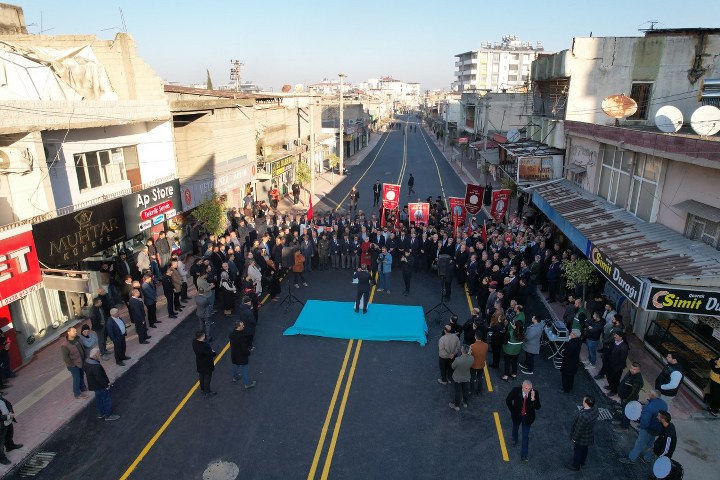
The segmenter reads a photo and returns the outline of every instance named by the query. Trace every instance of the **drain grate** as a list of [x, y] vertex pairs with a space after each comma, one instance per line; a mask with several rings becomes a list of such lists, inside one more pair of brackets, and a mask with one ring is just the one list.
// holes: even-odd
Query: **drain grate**
[[[609, 409], [605, 408], [598, 408], [598, 419], [601, 420], [611, 420], [614, 418], [612, 413]], [[580, 410], [583, 408], [582, 405], [577, 405], [576, 407]]]
[[22, 477], [34, 477], [42, 470], [47, 467], [57, 454], [56, 452], [38, 452], [23, 464], [18, 473]]

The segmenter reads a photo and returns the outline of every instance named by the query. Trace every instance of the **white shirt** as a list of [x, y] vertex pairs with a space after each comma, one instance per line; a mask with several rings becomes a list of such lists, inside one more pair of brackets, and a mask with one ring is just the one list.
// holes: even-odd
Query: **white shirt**
[[124, 322], [121, 318], [117, 317], [112, 317], [112, 318], [115, 322], [119, 328], [122, 335], [124, 335], [126, 332], [126, 328]]

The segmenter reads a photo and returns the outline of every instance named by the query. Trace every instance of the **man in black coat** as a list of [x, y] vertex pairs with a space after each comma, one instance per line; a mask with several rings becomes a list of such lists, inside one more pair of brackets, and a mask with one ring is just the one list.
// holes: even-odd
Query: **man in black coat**
[[145, 275], [142, 280], [141, 291], [143, 301], [147, 310], [147, 320], [150, 328], [157, 328], [155, 323], [163, 323], [157, 320], [156, 310], [157, 294], [157, 289], [151, 275]]
[[254, 350], [253, 342], [257, 321], [252, 308], [252, 298], [246, 295], [242, 298], [242, 302], [238, 308], [238, 313], [239, 321], [243, 322], [244, 326], [244, 333], [247, 338], [248, 347], [250, 351]]
[[148, 334], [146, 319], [145, 305], [140, 297], [140, 292], [137, 288], [132, 290], [128, 309], [130, 318], [135, 327], [140, 344], [149, 344], [148, 339], [151, 338]]
[[112, 407], [110, 394], [108, 390], [110, 386], [110, 382], [104, 369], [100, 362], [100, 351], [96, 348], [92, 348], [83, 365], [83, 369], [86, 375], [88, 389], [94, 392], [98, 411], [98, 418], [107, 421], [119, 420], [120, 416], [112, 413]]
[[162, 274], [162, 281], [163, 291], [167, 301], [167, 306], [168, 310], [169, 318], [177, 318], [177, 314], [174, 308], [175, 303], [174, 288], [172, 279], [172, 275], [173, 271], [169, 268], [163, 276]]
[[245, 333], [245, 324], [241, 321], [236, 321], [234, 330], [229, 334], [230, 348], [232, 367], [232, 381], [236, 383], [242, 373], [243, 384], [245, 389], [249, 389], [255, 387], [257, 382], [250, 380], [249, 364], [250, 348], [247, 335]]
[[201, 393], [206, 399], [218, 393], [211, 390], [210, 385], [214, 368], [214, 359], [216, 353], [205, 339], [205, 333], [199, 330], [195, 335], [192, 345], [196, 358], [196, 369], [198, 373]]
[[125, 366], [124, 360], [128, 360], [131, 358], [125, 355], [126, 349], [126, 343], [125, 339], [126, 335], [126, 327], [124, 321], [118, 315], [118, 308], [113, 308], [110, 312], [110, 317], [107, 322], [107, 333], [113, 343], [115, 360], [118, 366]]
[[614, 343], [610, 352], [608, 362], [608, 370], [606, 374], [608, 385], [604, 388], [608, 391], [608, 395], [613, 395], [617, 394], [617, 390], [619, 385], [623, 370], [625, 369], [629, 350], [628, 344], [625, 340], [625, 334], [617, 329], [614, 333]]
[[513, 425], [512, 434], [513, 442], [513, 446], [516, 446], [518, 442], [518, 431], [522, 426], [522, 437], [521, 460], [527, 463], [528, 459], [529, 437], [530, 428], [535, 419], [535, 412], [541, 408], [539, 396], [539, 392], [533, 388], [532, 382], [525, 380], [521, 387], [516, 387], [512, 389], [506, 398], [506, 405], [510, 411]]
[[379, 204], [381, 192], [382, 190], [382, 186], [379, 181], [380, 180], [376, 180], [375, 184], [373, 186], [373, 197], [374, 201], [373, 206], [377, 206]]
[[[4, 405], [3, 412], [0, 412], [0, 463], [4, 465], [11, 465], [12, 462], [6, 457], [6, 452], [18, 449], [23, 447], [23, 444], [16, 444], [13, 439], [14, 433], [14, 428], [13, 423], [16, 423], [15, 415], [13, 407], [10, 401], [5, 398], [2, 392], [0, 392], [0, 400]], [[2, 413], [7, 410], [6, 414]]]
[[367, 313], [370, 291], [373, 280], [371, 274], [367, 270], [367, 264], [362, 264], [360, 268], [353, 274], [353, 278], [358, 280], [355, 308], [355, 312], [359, 313], [360, 302], [363, 301], [363, 314]]
[[573, 389], [575, 376], [578, 370], [580, 361], [579, 357], [582, 346], [581, 334], [579, 329], [573, 329], [570, 334], [570, 340], [566, 343], [562, 353], [562, 362], [560, 370], [561, 371], [562, 387], [559, 391], [563, 393], [570, 393]]
[[93, 302], [90, 319], [91, 319], [91, 327], [98, 337], [98, 345], [102, 356], [103, 355], [107, 355], [107, 349], [106, 344], [107, 332], [106, 327], [108, 316], [105, 311], [102, 304], [102, 300], [100, 297], [96, 297]]

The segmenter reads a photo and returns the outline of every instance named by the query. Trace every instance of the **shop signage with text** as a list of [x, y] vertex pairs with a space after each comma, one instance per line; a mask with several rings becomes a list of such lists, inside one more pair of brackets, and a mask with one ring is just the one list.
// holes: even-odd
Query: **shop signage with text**
[[598, 248], [593, 245], [591, 251], [591, 261], [596, 268], [619, 290], [635, 305], [639, 305], [643, 284], [639, 279], [627, 273], [619, 267], [608, 257], [601, 252]]
[[653, 284], [650, 288], [647, 303], [645, 309], [649, 311], [657, 311], [686, 314], [691, 314], [705, 316], [720, 316], [720, 291], [714, 291], [702, 290], [698, 288], [686, 288], [667, 285], [661, 285]]
[[271, 177], [277, 177], [281, 175], [287, 171], [289, 166], [290, 167], [293, 165], [295, 160], [293, 156], [289, 156], [271, 163]]
[[82, 260], [114, 245], [125, 238], [125, 223], [123, 213], [123, 200], [118, 198], [79, 211], [34, 225], [33, 230], [38, 252], [39, 261], [50, 266], [61, 266], [75, 264]]
[[178, 179], [147, 188], [122, 198], [127, 238], [132, 238], [147, 229], [177, 215], [181, 208], [180, 186]]
[[42, 278], [35, 244], [30, 224], [0, 233], [0, 308], [42, 287]]

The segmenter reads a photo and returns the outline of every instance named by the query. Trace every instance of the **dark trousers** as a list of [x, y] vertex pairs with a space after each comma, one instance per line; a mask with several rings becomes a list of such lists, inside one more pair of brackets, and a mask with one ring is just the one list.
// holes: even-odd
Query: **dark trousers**
[[199, 377], [200, 389], [202, 393], [206, 394], [211, 392], [210, 384], [212, 377], [212, 372], [207, 373], [198, 373]]
[[535, 354], [531, 353], [530, 353], [526, 351], [525, 354], [525, 360], [523, 365], [526, 371], [530, 372], [534, 372], [534, 364]]
[[459, 406], [462, 398], [462, 403], [467, 404], [468, 402], [470, 390], [470, 382], [456, 382], [454, 385], [454, 401], [455, 405]]
[[144, 322], [142, 323], [135, 323], [136, 333], [137, 331], [139, 342], [143, 342], [147, 340], [148, 337], [148, 333], [147, 326]]
[[97, 335], [98, 339], [98, 346], [101, 354], [103, 355], [107, 354], [107, 348], [106, 344], [107, 340], [107, 335], [105, 327], [103, 327], [98, 330], [94, 330]]
[[404, 272], [402, 273], [405, 289], [405, 293], [409, 293], [410, 292], [411, 274], [410, 272]]
[[9, 423], [11, 424], [7, 426], [5, 430], [4, 441], [5, 449], [13, 447], [15, 444], [13, 439], [14, 433], [14, 428], [13, 423]]
[[157, 304], [153, 303], [149, 305], [146, 305], [147, 313], [147, 317], [148, 323], [150, 326], [154, 326], [157, 321], [156, 309], [156, 305]]
[[375, 206], [379, 204], [380, 196], [379, 192], [378, 194], [374, 193], [373, 195], [374, 197], [374, 201], [373, 206]]
[[622, 370], [618, 371], [608, 371], [606, 374], [607, 381], [611, 392], [616, 392], [619, 385], [620, 379], [621, 381]]
[[482, 386], [484, 379], [484, 369], [475, 369], [471, 368], [471, 393], [479, 395], [482, 391]]
[[583, 445], [579, 445], [576, 441], [574, 444], [573, 465], [576, 469], [584, 466], [587, 458], [588, 450], [588, 446]]
[[167, 307], [169, 316], [174, 316], [176, 315], [176, 311], [174, 307], [174, 295], [172, 294], [167, 294], [165, 295], [167, 302]]
[[492, 344], [492, 361], [490, 367], [493, 368], [499, 368], [500, 362], [500, 360], [502, 356], [502, 345], [500, 344]]
[[505, 376], [511, 375], [516, 376], [518, 368], [518, 359], [519, 355], [510, 355], [506, 353], [504, 355], [504, 372]]
[[180, 295], [180, 300], [185, 301], [189, 299], [188, 294], [188, 287], [187, 282], [182, 282], [181, 290]]
[[126, 348], [126, 344], [125, 337], [121, 337], [120, 341], [113, 341], [114, 351], [114, 355], [116, 363], [122, 362], [125, 358]]
[[180, 300], [181, 296], [181, 292], [173, 292], [173, 301], [174, 309], [177, 313], [182, 307], [182, 305]]
[[575, 375], [566, 373], [561, 373], [562, 384], [562, 388], [565, 393], [569, 393], [573, 391]]
[[356, 295], [355, 310], [358, 312], [361, 299], [363, 299], [363, 311], [366, 312], [368, 308], [369, 294], [369, 292], [364, 290], [362, 291], [358, 290]]
[[560, 282], [559, 280], [557, 281], [553, 281], [548, 283], [548, 291], [549, 289], [548, 301], [552, 301], [553, 302], [555, 301], [559, 291], [560, 286]]
[[443, 382], [451, 381], [452, 377], [452, 365], [453, 359], [447, 358], [439, 358], [440, 377]]

